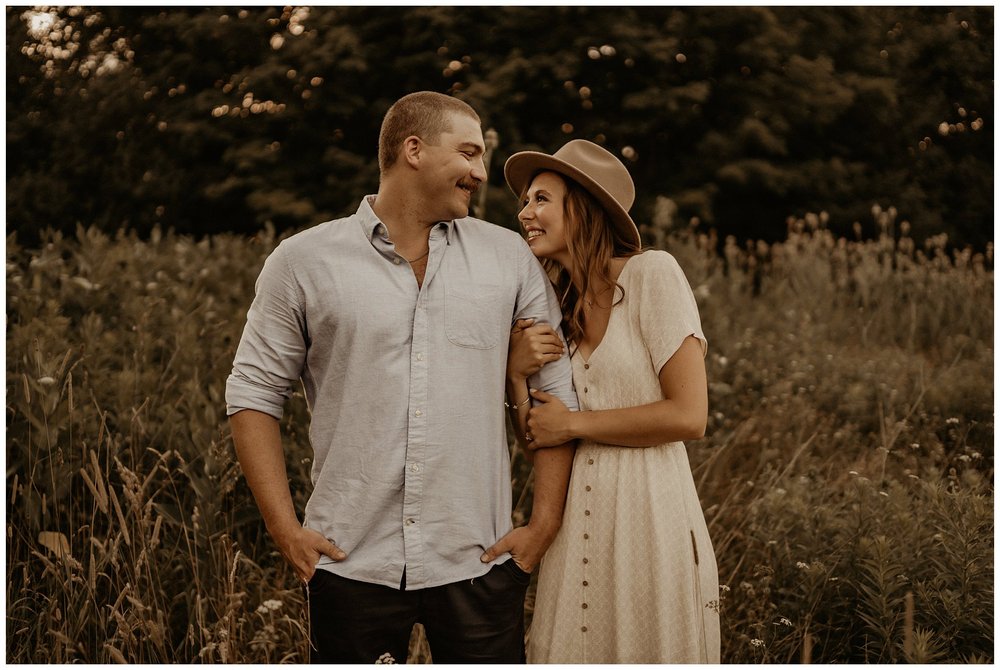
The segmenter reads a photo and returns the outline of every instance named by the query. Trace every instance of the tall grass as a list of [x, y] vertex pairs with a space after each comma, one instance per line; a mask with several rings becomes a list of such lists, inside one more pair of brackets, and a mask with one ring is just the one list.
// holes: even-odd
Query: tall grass
[[[696, 228], [648, 231], [678, 257], [695, 289], [708, 339], [711, 415], [708, 437], [688, 446], [720, 565], [724, 660], [731, 662], [941, 661], [956, 662], [993, 660], [993, 514], [992, 257], [947, 252], [940, 238], [918, 251], [889, 214], [879, 211], [884, 237], [870, 242], [833, 239], [819, 215], [790, 221], [788, 239], [778, 246], [721, 244]], [[236, 463], [224, 411], [224, 386], [260, 265], [278, 241], [270, 230], [252, 239], [223, 235], [200, 241], [158, 232], [148, 240], [80, 228], [72, 239], [49, 233], [37, 250], [7, 240], [7, 660], [11, 662], [304, 662], [308, 657], [303, 595], [267, 535]], [[282, 423], [291, 486], [299, 510], [307, 499], [310, 465], [305, 402], [296, 394]], [[514, 485], [520, 519], [530, 499], [530, 480], [521, 455], [514, 455]], [[419, 629], [410, 650], [414, 660], [428, 660]]]

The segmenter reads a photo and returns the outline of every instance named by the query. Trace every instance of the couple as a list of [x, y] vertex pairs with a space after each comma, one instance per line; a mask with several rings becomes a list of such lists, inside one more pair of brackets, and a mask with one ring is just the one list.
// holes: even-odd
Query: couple
[[[552, 155], [524, 151], [511, 157], [504, 170], [510, 187], [521, 196], [520, 220], [528, 243], [511, 231], [468, 217], [471, 196], [486, 178], [480, 119], [471, 107], [449, 96], [421, 91], [398, 100], [385, 115], [379, 138], [380, 188], [349, 217], [317, 226], [284, 240], [264, 263], [227, 387], [227, 403], [237, 455], [271, 536], [308, 590], [313, 662], [372, 663], [379, 658], [405, 662], [412, 624], [423, 622], [435, 662], [524, 663], [523, 604], [531, 574], [544, 556], [527, 654], [531, 662], [719, 662], [717, 573], [714, 556], [682, 441], [703, 435], [707, 411], [703, 336], [693, 296], [679, 266], [665, 251], [641, 252], [638, 231], [627, 213], [635, 194], [628, 172], [614, 156], [590, 142], [574, 140]], [[300, 524], [287, 482], [279, 425], [284, 403], [300, 379], [310, 408], [313, 490]], [[529, 524], [512, 530], [509, 458], [504, 435], [504, 405], [513, 416], [519, 443], [533, 456], [534, 496]]]

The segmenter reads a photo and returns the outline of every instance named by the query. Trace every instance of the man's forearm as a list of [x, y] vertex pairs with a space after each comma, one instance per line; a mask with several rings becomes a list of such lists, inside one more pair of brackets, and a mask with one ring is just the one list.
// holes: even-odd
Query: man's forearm
[[530, 525], [549, 535], [553, 538], [561, 525], [575, 449], [575, 442], [562, 446], [536, 450], [533, 467], [535, 472], [534, 493]]
[[243, 410], [231, 416], [230, 420], [237, 457], [270, 534], [275, 538], [288, 530], [300, 527], [294, 508], [288, 483], [278, 421], [268, 414], [253, 410]]

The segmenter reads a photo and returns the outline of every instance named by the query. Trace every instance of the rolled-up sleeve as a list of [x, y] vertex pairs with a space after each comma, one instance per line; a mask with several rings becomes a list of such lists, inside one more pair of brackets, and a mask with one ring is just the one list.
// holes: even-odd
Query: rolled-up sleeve
[[266, 413], [281, 420], [284, 404], [301, 375], [306, 355], [306, 324], [304, 316], [304, 300], [286, 258], [286, 249], [283, 242], [266, 260], [255, 285], [255, 296], [247, 315], [247, 320], [226, 387], [227, 416], [245, 409], [251, 409]]
[[[526, 243], [522, 242], [518, 258], [519, 278], [518, 298], [515, 313], [515, 319], [534, 319], [536, 323], [547, 323], [556, 329], [565, 346], [566, 342], [561, 327], [562, 316], [557, 299], [551, 283]], [[571, 361], [567, 352], [560, 359], [545, 365], [535, 374], [529, 378], [529, 386], [549, 393], [557, 397], [571, 410], [578, 410], [578, 400], [573, 386]], [[567, 344], [565, 351], [570, 351]]]

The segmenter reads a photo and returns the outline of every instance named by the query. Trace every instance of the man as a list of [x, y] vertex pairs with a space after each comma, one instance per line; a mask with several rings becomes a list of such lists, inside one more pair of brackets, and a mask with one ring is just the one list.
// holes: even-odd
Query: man
[[[560, 526], [572, 457], [570, 445], [536, 454], [534, 503], [529, 525], [511, 531], [510, 467], [504, 432], [504, 395], [508, 334], [516, 318], [558, 324], [561, 319], [553, 290], [524, 241], [514, 232], [468, 217], [471, 197], [486, 177], [479, 116], [465, 103], [439, 93], [419, 92], [401, 98], [386, 112], [379, 139], [380, 184], [377, 195], [365, 197], [354, 215], [317, 226], [284, 240], [264, 263], [227, 388], [227, 403], [238, 458], [272, 538], [308, 588], [314, 662], [371, 663], [387, 654], [404, 663], [412, 624], [422, 621], [436, 662], [523, 663], [523, 601], [529, 577]], [[297, 519], [286, 478], [279, 427], [283, 403], [300, 377], [311, 412], [314, 487], [301, 525]], [[576, 409], [568, 357], [544, 366], [530, 381]]]

